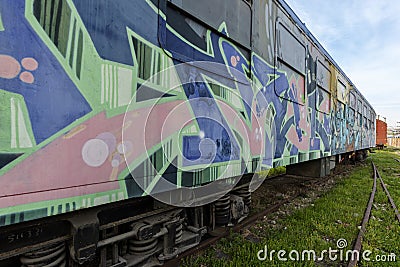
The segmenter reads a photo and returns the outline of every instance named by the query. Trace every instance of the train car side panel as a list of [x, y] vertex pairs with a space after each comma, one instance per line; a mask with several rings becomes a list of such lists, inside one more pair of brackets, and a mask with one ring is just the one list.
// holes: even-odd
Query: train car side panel
[[[367, 140], [368, 110], [363, 114], [364, 101], [357, 109], [360, 124], [365, 126], [362, 138], [349, 138], [348, 96], [351, 86], [327, 55], [280, 1], [255, 0], [252, 5], [242, 0], [219, 3], [222, 15], [208, 21], [206, 7], [194, 1], [89, 1], [71, 1], [17, 0], [0, 6], [2, 22], [0, 60], [8, 67], [1, 75], [2, 126], [0, 133], [1, 180], [0, 185], [0, 225], [6, 225], [35, 219], [186, 186], [195, 187], [214, 181], [239, 176], [280, 165], [287, 165], [351, 151], [363, 139]], [[244, 21], [239, 20], [239, 10], [247, 15]], [[162, 188], [163, 180], [169, 181], [171, 187]], [[211, 63], [220, 67], [204, 67], [203, 62]], [[190, 61], [202, 62], [194, 64], [179, 64]], [[166, 68], [167, 74], [155, 75]], [[369, 146], [367, 141], [360, 148]], [[18, 27], [12, 25], [19, 20]]]

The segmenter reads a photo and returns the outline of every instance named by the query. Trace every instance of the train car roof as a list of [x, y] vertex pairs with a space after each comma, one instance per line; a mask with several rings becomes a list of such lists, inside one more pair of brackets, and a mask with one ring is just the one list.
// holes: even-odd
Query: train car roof
[[289, 15], [293, 20], [299, 27], [312, 41], [317, 47], [331, 62], [337, 69], [347, 80], [353, 87], [353, 88], [357, 90], [362, 97], [365, 102], [375, 111], [372, 106], [365, 98], [350, 79], [335, 61], [325, 49], [319, 42], [316, 38], [310, 31], [297, 15], [291, 8], [284, 0], [277, 0], [277, 1], [281, 6]]

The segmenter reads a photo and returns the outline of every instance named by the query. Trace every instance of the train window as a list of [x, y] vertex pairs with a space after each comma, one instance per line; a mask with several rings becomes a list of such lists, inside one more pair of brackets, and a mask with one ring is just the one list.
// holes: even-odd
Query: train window
[[356, 106], [356, 96], [352, 93], [349, 94], [349, 99], [350, 107], [354, 108], [355, 110]]
[[344, 83], [339, 80], [337, 80], [337, 93], [338, 99], [342, 100], [340, 101], [345, 101], [346, 99], [346, 87]]
[[355, 113], [356, 115], [356, 113], [354, 109], [350, 107], [349, 109], [348, 118], [350, 124], [353, 125], [356, 123]]
[[304, 75], [305, 71], [306, 57], [306, 48], [282, 23], [278, 23], [277, 36], [277, 45], [278, 59], [284, 63], [292, 68], [300, 74]]
[[361, 100], [358, 100], [357, 109], [360, 114], [362, 111], [362, 104]]
[[364, 128], [368, 129], [368, 126], [367, 117], [364, 116], [363, 119], [363, 124]]
[[[221, 1], [207, 0], [197, 1], [199, 0], [167, 0], [166, 14], [167, 22], [172, 28], [189, 41], [200, 38], [205, 42], [205, 28], [209, 28], [215, 31], [219, 31], [224, 24], [226, 31], [220, 31], [222, 35], [228, 37], [249, 50], [251, 46], [251, 7], [248, 1], [240, 0]], [[195, 20], [201, 22], [196, 24]]]
[[355, 115], [355, 110], [353, 108], [349, 108], [349, 115], [350, 117], [354, 117]]
[[277, 27], [277, 36], [276, 40], [277, 50], [277, 68], [281, 71], [285, 72], [289, 81], [289, 91], [279, 92], [274, 88], [277, 95], [290, 101], [304, 105], [306, 96], [305, 87], [306, 48], [282, 23], [278, 22]]
[[317, 85], [321, 87], [327, 91], [329, 91], [331, 79], [331, 73], [327, 67], [319, 60], [317, 62]]
[[331, 97], [330, 93], [325, 90], [319, 86], [317, 86], [317, 92], [316, 105], [316, 109], [321, 112], [328, 114], [330, 113], [330, 109]]
[[336, 112], [336, 118], [343, 119], [345, 118], [345, 104], [340, 101], [337, 101]]
[[[205, 51], [207, 50], [207, 29], [205, 26], [190, 18], [183, 12], [168, 5], [167, 10], [167, 21], [170, 26], [183, 37], [187, 40], [193, 45]], [[172, 38], [167, 38], [167, 46], [169, 47], [172, 45], [168, 42], [173, 42]]]
[[361, 128], [362, 124], [362, 114], [360, 113], [358, 113], [358, 126], [360, 126]]

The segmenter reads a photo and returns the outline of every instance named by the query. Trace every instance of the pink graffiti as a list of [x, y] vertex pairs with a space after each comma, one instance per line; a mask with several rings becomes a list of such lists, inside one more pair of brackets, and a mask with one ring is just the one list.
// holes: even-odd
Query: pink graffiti
[[[34, 83], [34, 75], [29, 71], [34, 71], [38, 68], [39, 64], [34, 58], [28, 57], [22, 59], [21, 64], [17, 61], [14, 57], [8, 55], [0, 54], [0, 78], [11, 79], [16, 78], [19, 74], [19, 79], [23, 82], [30, 84]], [[21, 72], [21, 65], [26, 71]]]
[[26, 83], [32, 84], [34, 81], [34, 76], [29, 72], [25, 71], [21, 73], [19, 77], [21, 81], [25, 82]]
[[240, 60], [240, 57], [238, 56], [231, 56], [230, 61], [232, 66], [235, 67], [236, 67]]
[[33, 71], [37, 69], [38, 67], [38, 62], [33, 58], [28, 57], [23, 59], [22, 58], [21, 64], [22, 62], [22, 65], [26, 70]]
[[14, 78], [20, 73], [21, 67], [17, 60], [14, 58], [10, 56], [6, 55], [0, 55], [0, 78], [12, 79]]
[[304, 77], [299, 77], [297, 78], [293, 75], [289, 81], [289, 82], [297, 92], [296, 96], [297, 96], [296, 103], [293, 102], [288, 108], [286, 116], [290, 117], [294, 115], [294, 105], [297, 105], [299, 109], [299, 113], [300, 117], [299, 120], [298, 127], [302, 130], [303, 134], [302, 140], [299, 140], [296, 130], [296, 126], [292, 125], [288, 131], [286, 138], [301, 151], [307, 151], [309, 148], [308, 143], [311, 133], [311, 126], [308, 122], [307, 98], [305, 101], [304, 105], [298, 103], [303, 103], [304, 93], [305, 88], [304, 85]]

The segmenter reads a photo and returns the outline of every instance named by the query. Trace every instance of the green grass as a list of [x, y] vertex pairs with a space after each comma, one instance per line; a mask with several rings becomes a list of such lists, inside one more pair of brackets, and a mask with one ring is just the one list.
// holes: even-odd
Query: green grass
[[258, 174], [261, 177], [266, 178], [270, 178], [278, 175], [285, 174], [286, 172], [286, 167], [282, 166], [277, 166], [279, 167], [272, 168], [267, 170], [259, 171]]
[[[326, 254], [323, 261], [291, 261], [288, 254], [292, 249], [300, 252], [304, 250], [315, 250], [318, 258], [323, 250], [337, 249], [337, 239], [344, 238], [348, 244], [344, 251], [351, 249], [357, 236], [366, 206], [368, 202], [373, 183], [371, 161], [371, 157], [379, 169], [395, 202], [400, 206], [400, 175], [400, 168], [400, 164], [392, 158], [397, 155], [393, 152], [377, 151], [363, 164], [354, 168], [350, 175], [338, 179], [335, 186], [307, 207], [297, 210], [289, 215], [280, 216], [275, 225], [268, 224], [268, 218], [245, 230], [245, 234], [232, 234], [208, 250], [202, 256], [187, 258], [182, 266], [313, 266], [337, 266], [345, 263], [337, 253], [337, 259], [333, 262]], [[399, 224], [395, 221], [394, 213], [379, 185], [376, 197], [377, 209], [373, 208], [371, 220], [368, 225], [363, 247], [372, 251], [370, 257], [375, 259], [375, 255], [394, 253], [400, 258], [400, 233]], [[264, 261], [257, 260], [257, 252], [263, 249], [266, 245], [269, 251], [285, 250], [288, 261], [280, 261], [275, 251], [272, 261], [268, 258]], [[362, 266], [380, 266], [375, 263], [362, 261]], [[383, 264], [381, 266], [399, 266], [392, 262]], [[290, 254], [295, 258], [295, 254]]]

